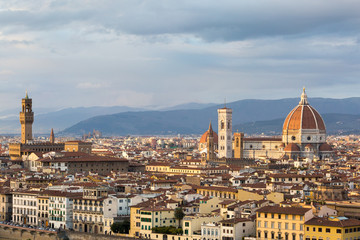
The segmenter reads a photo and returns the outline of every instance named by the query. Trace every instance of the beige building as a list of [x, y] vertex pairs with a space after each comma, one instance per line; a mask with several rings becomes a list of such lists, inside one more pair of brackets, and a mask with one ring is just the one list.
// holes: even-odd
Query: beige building
[[73, 203], [73, 227], [75, 231], [90, 233], [100, 234], [104, 233], [104, 222], [103, 220], [104, 214], [103, 210], [104, 202], [108, 195], [108, 191], [106, 188], [98, 187], [88, 187], [84, 189], [83, 196], [81, 197], [74, 198]]
[[83, 152], [88, 153], [90, 154], [92, 150], [92, 143], [88, 142], [78, 141], [68, 141], [66, 142], [64, 147], [65, 151], [70, 152]]
[[11, 221], [12, 215], [12, 194], [9, 189], [4, 189], [4, 188], [0, 190], [0, 221]]
[[45, 193], [41, 193], [37, 196], [38, 206], [38, 226], [43, 227], [48, 227], [49, 225], [49, 196]]

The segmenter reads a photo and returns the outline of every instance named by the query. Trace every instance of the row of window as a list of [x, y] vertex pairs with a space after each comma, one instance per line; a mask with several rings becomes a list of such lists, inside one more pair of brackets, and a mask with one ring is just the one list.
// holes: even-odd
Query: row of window
[[[306, 227], [306, 229], [309, 233], [310, 230], [312, 230], [312, 232], [323, 232], [323, 228], [321, 227]], [[358, 228], [346, 228], [344, 231], [345, 233], [360, 232], [360, 227], [356, 227]], [[342, 229], [336, 229], [336, 232], [337, 234], [341, 234], [342, 233]], [[331, 229], [329, 228], [325, 228], [325, 232], [327, 233], [331, 233]]]
[[[289, 226], [289, 223], [283, 223], [279, 222], [278, 221], [277, 226], [275, 222], [271, 222], [271, 228], [275, 229], [290, 229], [289, 227], [292, 226], [291, 227], [292, 230], [298, 230], [297, 227], [298, 224], [299, 226], [299, 230], [303, 231], [303, 224], [299, 224], [293, 223], [291, 225]], [[258, 221], [257, 226], [260, 227], [269, 228], [268, 221], [264, 221], [264, 223], [262, 226], [262, 221]], [[283, 227], [285, 228], [282, 228]]]
[[258, 217], [262, 217], [261, 216], [265, 218], [269, 218], [267, 217], [274, 219], [274, 218], [281, 219], [289, 219], [296, 220], [296, 216], [299, 216], [301, 221], [302, 221], [304, 217], [300, 215], [295, 215], [281, 214], [277, 214], [271, 213], [273, 214], [263, 213], [258, 213]]
[[91, 223], [94, 219], [94, 222], [102, 222], [102, 217], [99, 217], [99, 219], [96, 215], [94, 218], [90, 215], [88, 216], [86, 215], [82, 216], [84, 215], [79, 215], [75, 214], [74, 217], [75, 220], [86, 221], [90, 221]]
[[218, 236], [218, 229], [211, 229], [203, 228], [203, 233], [202, 231], [203, 235], [215, 236]]
[[276, 239], [293, 240], [303, 240], [303, 234], [299, 234], [298, 236], [295, 234], [294, 233], [290, 235], [290, 234], [285, 233], [284, 236], [280, 233], [277, 233], [273, 232], [269, 233], [266, 231], [263, 232], [263, 233], [260, 231], [258, 231], [258, 235], [257, 233], [259, 239]]
[[18, 199], [14, 199], [14, 204], [28, 206], [26, 205], [31, 206], [36, 206], [36, 201], [26, 200]]

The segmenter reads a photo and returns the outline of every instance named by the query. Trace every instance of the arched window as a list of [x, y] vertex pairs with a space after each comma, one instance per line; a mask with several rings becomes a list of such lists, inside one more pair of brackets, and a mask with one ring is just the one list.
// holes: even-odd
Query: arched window
[[239, 147], [239, 138], [236, 138], [236, 147]]
[[224, 121], [221, 121], [221, 129], [224, 129], [225, 125], [224, 127]]

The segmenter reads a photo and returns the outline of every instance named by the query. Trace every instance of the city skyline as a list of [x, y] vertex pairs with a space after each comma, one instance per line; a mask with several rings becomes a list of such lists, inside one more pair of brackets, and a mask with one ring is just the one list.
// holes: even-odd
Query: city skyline
[[229, 102], [245, 99], [278, 99], [298, 96], [304, 85], [312, 97], [329, 97], [336, 98], [359, 97], [359, 35], [356, 27], [360, 16], [359, 9], [360, 3], [355, 1], [310, 1], [290, 3], [283, 1], [228, 1], [224, 3], [201, 1], [164, 2], [158, 1], [107, 1], [99, 3], [95, 1], [60, 2], [44, 1], [19, 1], [0, 3], [0, 39], [1, 43], [0, 76], [1, 81], [0, 110], [18, 108], [18, 102], [27, 89], [39, 108], [60, 108], [86, 106], [128, 106], [137, 107], [154, 106], [165, 107], [189, 102], [212, 103], [222, 103], [225, 97]]

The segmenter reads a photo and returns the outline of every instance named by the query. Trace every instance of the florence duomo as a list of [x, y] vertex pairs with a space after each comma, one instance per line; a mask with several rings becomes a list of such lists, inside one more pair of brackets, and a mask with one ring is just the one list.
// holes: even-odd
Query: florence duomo
[[[214, 143], [217, 148], [217, 158], [265, 158], [282, 159], [286, 161], [293, 161], [303, 159], [309, 160], [330, 158], [333, 153], [331, 146], [326, 143], [326, 129], [325, 124], [320, 114], [309, 104], [304, 87], [299, 104], [287, 115], [283, 124], [282, 137], [244, 137], [244, 133], [232, 133], [232, 109], [226, 107], [218, 109], [219, 134], [213, 131], [212, 136], [218, 139]], [[205, 158], [207, 151], [205, 143], [210, 135], [208, 130], [203, 135], [200, 140], [199, 150]]]

